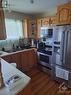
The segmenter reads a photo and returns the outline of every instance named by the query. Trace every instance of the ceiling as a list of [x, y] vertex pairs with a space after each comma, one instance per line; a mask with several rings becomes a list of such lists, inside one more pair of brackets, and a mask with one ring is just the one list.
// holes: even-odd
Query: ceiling
[[56, 11], [57, 6], [61, 4], [66, 3], [71, 0], [33, 0], [33, 3], [31, 3], [31, 0], [8, 0], [9, 2], [10, 7], [9, 5], [9, 7], [11, 10], [12, 11], [20, 12], [30, 14], [35, 14], [46, 13], [50, 14], [50, 13], [54, 14]]

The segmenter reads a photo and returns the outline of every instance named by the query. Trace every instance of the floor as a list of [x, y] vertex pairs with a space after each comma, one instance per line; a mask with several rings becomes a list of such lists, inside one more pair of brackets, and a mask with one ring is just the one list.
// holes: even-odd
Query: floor
[[58, 92], [59, 86], [59, 84], [55, 81], [52, 80], [50, 76], [38, 69], [38, 68], [35, 67], [33, 68], [27, 72], [27, 75], [31, 77], [31, 82], [32, 90], [32, 94], [30, 95], [71, 95], [71, 92], [67, 93], [62, 93], [62, 94]]

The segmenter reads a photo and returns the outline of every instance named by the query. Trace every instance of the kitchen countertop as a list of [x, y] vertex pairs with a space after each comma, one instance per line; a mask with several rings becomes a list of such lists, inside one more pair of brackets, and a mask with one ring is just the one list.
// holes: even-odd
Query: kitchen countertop
[[7, 52], [1, 51], [0, 52], [0, 56], [8, 54]]
[[4, 56], [17, 53], [27, 51], [34, 49], [32, 48], [28, 49], [20, 50], [19, 51], [8, 53], [7, 52], [2, 54], [1, 56], [0, 54], [1, 57]]
[[16, 75], [18, 75], [22, 78], [16, 81], [14, 86], [10, 89], [9, 88], [5, 86], [1, 89], [0, 90], [0, 95], [15, 95], [25, 88], [28, 84], [30, 81], [32, 79], [20, 71], [16, 68], [14, 67], [10, 64], [1, 58], [1, 59], [2, 73], [4, 81], [4, 82], [8, 80], [13, 76]]

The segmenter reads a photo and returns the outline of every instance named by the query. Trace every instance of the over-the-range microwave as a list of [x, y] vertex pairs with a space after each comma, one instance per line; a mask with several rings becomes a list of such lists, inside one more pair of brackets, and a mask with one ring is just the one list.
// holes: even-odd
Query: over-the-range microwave
[[50, 39], [53, 35], [53, 27], [41, 27], [40, 32], [40, 36], [41, 38], [45, 37], [49, 37]]

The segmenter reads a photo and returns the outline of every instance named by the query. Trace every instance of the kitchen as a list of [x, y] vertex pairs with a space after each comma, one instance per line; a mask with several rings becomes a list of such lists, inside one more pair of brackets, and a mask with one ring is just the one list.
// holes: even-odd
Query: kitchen
[[[59, 82], [61, 83], [65, 82], [65, 86], [69, 88], [71, 87], [70, 70], [69, 65], [70, 67], [70, 57], [68, 54], [69, 51], [70, 53], [70, 46], [69, 44], [70, 36], [66, 36], [71, 34], [65, 31], [69, 31], [71, 30], [70, 26], [71, 22], [71, 2], [66, 0], [65, 0], [66, 2], [61, 3], [60, 6], [57, 6], [57, 11], [54, 11], [52, 10], [51, 14], [47, 15], [48, 14], [42, 15], [35, 15], [34, 12], [36, 11], [32, 11], [31, 13], [25, 12], [25, 15], [21, 13], [16, 12], [12, 12], [10, 9], [5, 11], [5, 8], [4, 10], [4, 14], [1, 7], [1, 23], [2, 25], [0, 26], [1, 28], [0, 40], [1, 38], [0, 45], [0, 50], [1, 50], [6, 54], [1, 54], [1, 57], [10, 63], [16, 63], [19, 70], [28, 75], [31, 79], [31, 89], [33, 90], [32, 95], [52, 95], [57, 95], [59, 94], [58, 91], [60, 84], [57, 83]], [[15, 38], [13, 35], [13, 30], [11, 35], [7, 35], [7, 32], [5, 31], [5, 27], [6, 27], [6, 30], [7, 31], [7, 27], [9, 24], [7, 23], [8, 19], [5, 20], [5, 23], [4, 23], [4, 15], [6, 19], [7, 18], [10, 18], [21, 20], [23, 17], [23, 25], [22, 23], [23, 28], [23, 32], [24, 38], [22, 38], [21, 27], [21, 23], [18, 21], [17, 20], [14, 22], [12, 20], [11, 28], [8, 28], [10, 32], [11, 31], [13, 26], [16, 32], [15, 26], [17, 24], [15, 23], [16, 22], [20, 23], [17, 25], [20, 25], [20, 29], [17, 30], [18, 31], [20, 30], [19, 39]], [[66, 37], [68, 40], [68, 48], [66, 47], [67, 48], [63, 50], [62, 46], [61, 48], [60, 45], [66, 46], [66, 44], [63, 43], [67, 43], [67, 41], [63, 42], [62, 37]], [[65, 63], [66, 61], [65, 65], [62, 63], [64, 62], [63, 59], [59, 62], [60, 59], [59, 58], [61, 57], [66, 58]], [[70, 95], [71, 93], [64, 92], [60, 92], [60, 95], [65, 93], [66, 95]], [[36, 1], [32, 0], [31, 1], [30, 3], [33, 4], [32, 6], [34, 6], [34, 3], [36, 3]], [[61, 34], [59, 31], [64, 31], [67, 33], [65, 33]], [[8, 37], [13, 37], [14, 39], [12, 40]], [[63, 54], [59, 52], [62, 50], [64, 52], [63, 53]], [[11, 2], [13, 6], [13, 7], [15, 6], [13, 2]], [[52, 12], [57, 12], [54, 14], [56, 15], [52, 16], [54, 13]], [[65, 53], [67, 53], [67, 56], [64, 56]], [[54, 86], [56, 90], [53, 91], [53, 90]], [[60, 53], [60, 57], [57, 57], [59, 56], [58, 53]], [[32, 12], [33, 12], [33, 15], [30, 15]], [[67, 26], [65, 27], [59, 27], [61, 26]], [[59, 70], [62, 73], [58, 73]], [[40, 81], [42, 80], [43, 80], [45, 79], [46, 81]], [[50, 82], [48, 85], [47, 83], [50, 81]], [[37, 84], [39, 86], [36, 88]], [[21, 95], [25, 95], [25, 94], [19, 94]], [[54, 31], [55, 28], [56, 34]], [[67, 65], [67, 61], [68, 59], [68, 63]], [[14, 9], [12, 10], [16, 11]], [[21, 16], [18, 15], [21, 14]], [[49, 27], [47, 28], [45, 28], [45, 27]], [[42, 32], [45, 31], [45, 33]], [[15, 36], [18, 37], [18, 36], [19, 35]], [[41, 80], [40, 80], [40, 78], [41, 76]], [[27, 93], [26, 95], [29, 95]], [[59, 64], [56, 63], [58, 62]], [[28, 13], [29, 15], [27, 15]], [[44, 28], [43, 30], [43, 26]], [[37, 55], [38, 53], [38, 57]], [[64, 66], [63, 68], [63, 64]], [[56, 74], [55, 72], [56, 70]], [[44, 79], [43, 77], [44, 75]], [[54, 81], [55, 79], [56, 81]], [[57, 80], [58, 82], [56, 82]], [[41, 83], [41, 87], [40, 85]], [[44, 88], [46, 89], [42, 89]], [[22, 93], [24, 93], [23, 91]], [[11, 8], [11, 5], [10, 6]], [[10, 20], [9, 21], [10, 23]], [[43, 31], [40, 31], [41, 30]], [[9, 39], [6, 39], [7, 38]], [[55, 55], [56, 54], [58, 55]], [[62, 64], [62, 67], [61, 65]], [[41, 92], [42, 90], [42, 93]]]

